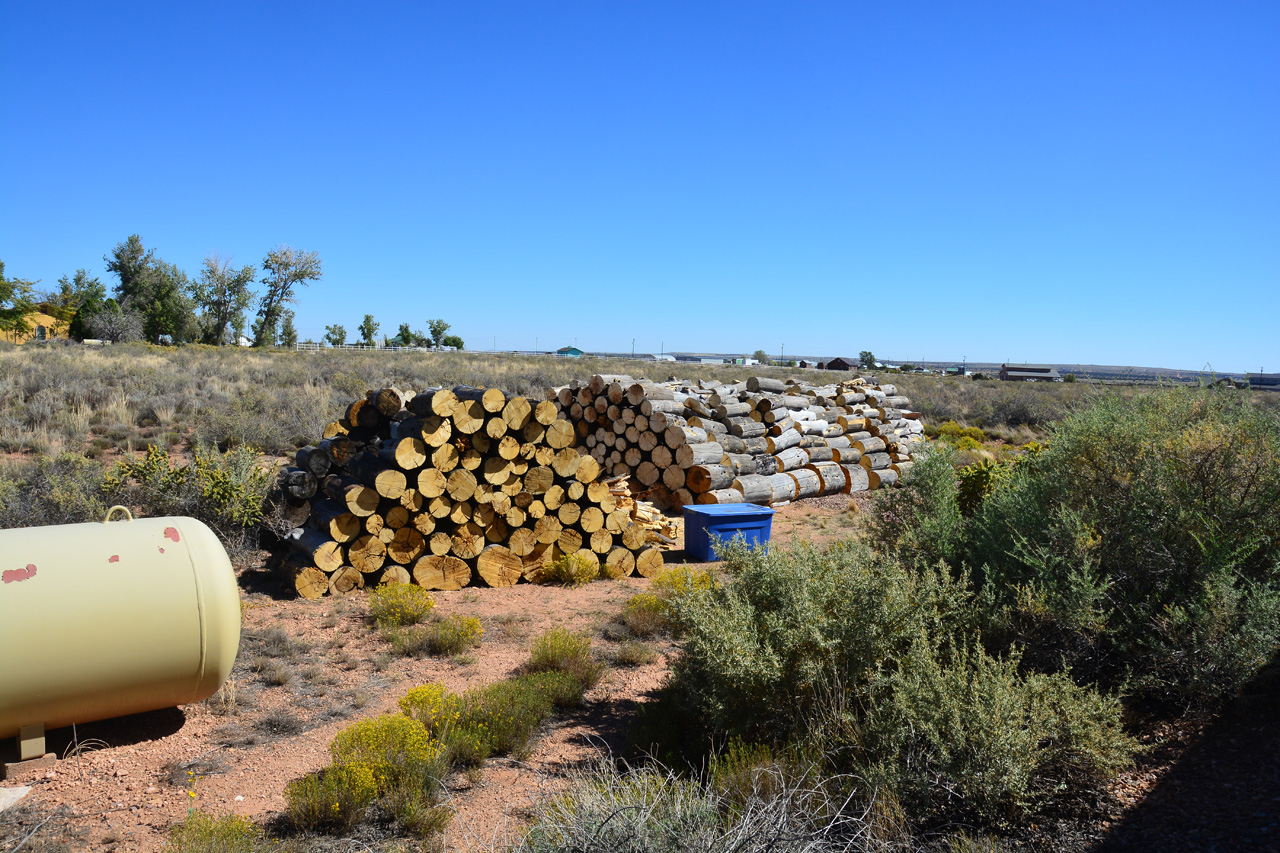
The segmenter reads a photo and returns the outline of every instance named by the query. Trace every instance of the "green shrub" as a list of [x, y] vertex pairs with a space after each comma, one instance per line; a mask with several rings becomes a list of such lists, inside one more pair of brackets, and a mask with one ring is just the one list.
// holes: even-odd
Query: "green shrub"
[[313, 832], [344, 834], [361, 821], [377, 794], [377, 785], [369, 768], [364, 766], [334, 765], [289, 783], [284, 792], [287, 816], [298, 828]]
[[274, 482], [274, 470], [261, 464], [253, 450], [241, 447], [223, 455], [205, 448], [197, 448], [191, 461], [185, 464], [177, 463], [166, 450], [151, 444], [143, 458], [120, 460], [104, 479], [104, 488], [122, 502], [139, 507], [149, 516], [190, 516], [207, 524], [228, 547], [247, 545], [255, 526], [263, 520], [265, 499]]
[[370, 612], [379, 627], [395, 627], [412, 625], [421, 622], [433, 609], [435, 605], [434, 597], [423, 588], [412, 584], [392, 584], [378, 587], [369, 596], [369, 604]]
[[980, 570], [984, 597], [992, 603], [993, 622], [1007, 627], [1010, 639], [1052, 650], [1058, 663], [1112, 688], [1125, 684], [1144, 695], [1207, 710], [1235, 692], [1280, 643], [1280, 625], [1274, 618], [1280, 568], [1280, 417], [1231, 392], [1179, 389], [1128, 397], [1107, 396], [1063, 419], [1045, 449], [1024, 456], [984, 500], [969, 525], [968, 564]]
[[[990, 820], [1019, 818], [1048, 803], [1047, 793], [1065, 778], [1064, 791], [1095, 786], [1120, 767], [1133, 745], [1119, 731], [1119, 707], [1062, 677], [1019, 676], [1016, 656], [999, 662], [967, 641], [977, 619], [968, 588], [944, 567], [905, 563], [857, 544], [839, 544], [821, 552], [810, 545], [764, 553], [741, 550], [729, 554], [728, 583], [703, 594], [673, 597], [670, 610], [684, 637], [665, 700], [678, 706], [667, 718], [681, 735], [691, 722], [704, 736], [738, 737], [747, 743], [800, 745], [831, 757], [843, 771], [874, 780], [881, 790], [909, 806], [917, 820], [935, 810], [976, 814]], [[948, 787], [965, 791], [958, 803], [938, 799]]]
[[555, 708], [572, 708], [581, 705], [585, 694], [586, 687], [582, 681], [572, 673], [555, 670], [522, 675], [517, 678], [547, 697]]
[[409, 829], [418, 832], [435, 826], [440, 817], [433, 809], [447, 765], [447, 747], [432, 736], [420, 722], [403, 715], [388, 715], [358, 722], [339, 732], [329, 747], [333, 762], [330, 767], [291, 783], [285, 793], [289, 816], [297, 826], [312, 831], [345, 833], [362, 820], [369, 806], [377, 799], [392, 816], [404, 815]]
[[461, 698], [461, 711], [457, 729], [463, 732], [470, 731], [487, 746], [490, 754], [522, 756], [537, 728], [551, 715], [553, 704], [550, 696], [529, 680], [517, 678], [466, 691]]
[[635, 641], [627, 641], [619, 644], [611, 656], [612, 662], [618, 666], [630, 667], [647, 665], [657, 660], [658, 654], [651, 646]]
[[874, 507], [867, 527], [869, 540], [881, 551], [929, 564], [942, 560], [955, 565], [963, 548], [963, 526], [956, 475], [952, 465], [954, 454], [948, 445], [935, 445], [923, 453], [912, 469], [910, 484], [904, 488], [882, 490], [876, 493]]
[[256, 853], [267, 849], [263, 831], [249, 819], [231, 814], [218, 817], [199, 811], [191, 810], [182, 822], [171, 828], [166, 849], [178, 853]]
[[558, 671], [568, 674], [579, 682], [587, 690], [598, 682], [603, 672], [603, 667], [591, 658], [591, 640], [589, 636], [557, 627], [547, 631], [533, 642], [526, 668], [530, 672]]
[[558, 584], [574, 588], [585, 585], [599, 578], [600, 574], [600, 566], [599, 561], [578, 553], [561, 555], [546, 566], [539, 579], [539, 583]]
[[473, 617], [450, 615], [432, 621], [425, 625], [403, 628], [384, 628], [384, 635], [396, 653], [405, 656], [420, 656], [424, 655], [443, 656], [458, 655], [479, 644], [483, 635], [483, 628], [479, 620]]
[[0, 469], [0, 528], [9, 528], [102, 521], [109, 506], [110, 495], [104, 487], [105, 470], [102, 464], [72, 453], [63, 453], [54, 458], [42, 457], [29, 464]]
[[1064, 791], [1097, 789], [1127, 765], [1138, 745], [1121, 730], [1118, 702], [1073, 684], [1065, 674], [1019, 676], [1017, 654], [999, 661], [971, 643], [955, 650], [921, 639], [884, 687], [884, 700], [874, 706], [852, 747], [865, 749], [870, 779], [892, 791], [918, 815], [935, 811], [971, 813], [996, 825], [1020, 821]]

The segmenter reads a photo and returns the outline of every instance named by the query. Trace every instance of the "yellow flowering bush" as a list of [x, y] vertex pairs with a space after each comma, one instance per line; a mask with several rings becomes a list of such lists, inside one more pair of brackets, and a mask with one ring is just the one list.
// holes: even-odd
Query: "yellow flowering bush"
[[413, 625], [422, 621], [434, 609], [435, 603], [434, 597], [421, 587], [410, 584], [381, 585], [369, 595], [370, 611], [380, 627], [393, 627]]
[[459, 698], [441, 685], [433, 683], [411, 689], [399, 702], [400, 707], [406, 716], [419, 722], [430, 735], [438, 737], [440, 733], [458, 722], [461, 713]]

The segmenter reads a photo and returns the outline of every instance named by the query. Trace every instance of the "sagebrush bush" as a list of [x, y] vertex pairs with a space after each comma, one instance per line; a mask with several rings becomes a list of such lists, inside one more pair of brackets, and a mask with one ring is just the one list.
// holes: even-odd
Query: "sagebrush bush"
[[[1178, 389], [1130, 397], [1107, 396], [1058, 423], [1043, 451], [1028, 455], [993, 487], [968, 525], [966, 554], [993, 606], [993, 622], [1008, 625], [1013, 640], [1054, 648], [1061, 666], [1072, 666], [1078, 675], [1207, 711], [1232, 694], [1280, 645], [1280, 624], [1274, 617], [1280, 582], [1280, 417], [1229, 391]], [[1028, 612], [1020, 603], [1037, 602], [1039, 612]], [[1065, 644], [1058, 637], [1081, 638]]]
[[435, 607], [435, 599], [427, 590], [412, 584], [392, 584], [378, 587], [369, 596], [369, 604], [370, 612], [379, 627], [401, 627], [420, 623]]
[[103, 521], [112, 496], [104, 485], [106, 470], [102, 464], [72, 453], [63, 453], [54, 458], [42, 457], [29, 464], [10, 465], [0, 471], [0, 527], [8, 528]]
[[766, 853], [770, 851], [795, 851], [799, 853], [858, 853], [890, 849], [872, 822], [842, 810], [841, 781], [814, 779], [775, 768], [760, 767], [756, 793], [734, 800], [713, 787], [654, 765], [622, 769], [610, 762], [605, 762], [571, 775], [568, 789], [535, 805], [530, 827], [512, 850], [518, 853], [612, 853], [616, 851], [701, 851], [705, 853]]
[[[1071, 755], [1071, 791], [1098, 785], [1122, 764], [1132, 746], [1120, 731], [1118, 706], [1066, 680], [1018, 674], [1016, 656], [1000, 661], [971, 646], [977, 616], [968, 588], [944, 567], [902, 562], [861, 545], [845, 543], [821, 551], [809, 545], [765, 553], [738, 549], [727, 552], [726, 583], [712, 590], [673, 597], [669, 609], [683, 636], [665, 701], [677, 705], [671, 722], [690, 721], [707, 737], [738, 737], [747, 743], [798, 744], [831, 757], [842, 770], [870, 779], [914, 809], [916, 819], [936, 810], [1014, 819], [1030, 813], [1048, 801], [1040, 795], [1065, 778], [1062, 755]], [[939, 801], [937, 793], [968, 784], [960, 802]], [[1004, 701], [1007, 713], [984, 713], [982, 703]], [[1019, 751], [1008, 744], [1020, 738], [1036, 746]], [[1057, 746], [1052, 750], [1037, 739], [1046, 732]]]
[[404, 656], [420, 656], [424, 655], [443, 656], [458, 655], [480, 644], [483, 634], [483, 628], [478, 618], [460, 616], [451, 614], [431, 621], [424, 625], [414, 625], [406, 627], [384, 627], [383, 634], [395, 652]]
[[911, 482], [909, 487], [881, 490], [876, 493], [874, 507], [867, 525], [868, 539], [876, 548], [904, 559], [929, 564], [942, 560], [954, 565], [963, 547], [963, 520], [958, 498], [957, 479], [953, 467], [954, 452], [945, 444], [932, 446], [919, 454], [919, 459], [911, 470]]

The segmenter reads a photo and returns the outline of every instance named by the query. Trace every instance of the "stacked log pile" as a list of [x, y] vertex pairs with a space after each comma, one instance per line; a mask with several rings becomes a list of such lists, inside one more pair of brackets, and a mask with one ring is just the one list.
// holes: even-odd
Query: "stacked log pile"
[[893, 385], [872, 383], [860, 378], [822, 387], [758, 376], [733, 385], [695, 384], [676, 381], [657, 383], [619, 375], [595, 375], [588, 384], [573, 384], [550, 392], [559, 414], [572, 424], [582, 449], [612, 475], [631, 477], [639, 494], [665, 509], [695, 503], [736, 503], [779, 504], [814, 496], [847, 493], [896, 485], [911, 467], [912, 453], [924, 439], [922, 421]]
[[295, 516], [307, 520], [288, 536], [294, 555], [287, 565], [299, 593], [308, 599], [380, 583], [415, 583], [430, 589], [455, 589], [478, 583], [499, 587], [539, 578], [546, 566], [560, 555], [579, 553], [601, 563], [603, 573], [613, 577], [656, 574], [663, 564], [663, 551], [674, 545], [674, 532], [654, 507], [632, 497], [624, 479], [605, 478], [597, 458], [579, 449], [574, 427], [552, 402], [505, 395], [502, 391], [461, 386], [415, 393], [384, 387], [352, 402], [343, 418], [328, 425], [318, 445], [298, 450], [294, 466], [282, 472], [280, 483]]

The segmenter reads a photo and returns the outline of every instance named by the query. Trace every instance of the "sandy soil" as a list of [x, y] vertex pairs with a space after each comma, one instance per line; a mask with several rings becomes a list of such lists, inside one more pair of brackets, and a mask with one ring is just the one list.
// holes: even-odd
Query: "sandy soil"
[[[32, 792], [0, 821], [0, 847], [49, 817], [38, 836], [62, 838], [73, 849], [152, 851], [161, 848], [169, 827], [194, 807], [217, 814], [231, 812], [267, 822], [283, 810], [286, 783], [327, 764], [327, 744], [351, 720], [398, 711], [397, 700], [413, 686], [437, 681], [456, 691], [511, 676], [527, 657], [529, 640], [555, 625], [592, 633], [596, 652], [607, 660], [616, 632], [603, 631], [631, 595], [649, 586], [643, 578], [594, 583], [579, 589], [527, 585], [436, 593], [437, 613], [477, 616], [486, 630], [480, 648], [456, 659], [395, 657], [370, 624], [364, 594], [310, 601], [293, 598], [260, 566], [240, 572], [244, 609], [241, 651], [227, 687], [205, 703], [50, 732], [48, 748], [64, 758], [51, 767], [19, 767], [0, 786], [31, 785]], [[536, 798], [554, 789], [565, 771], [625, 747], [625, 729], [637, 701], [644, 701], [663, 681], [672, 647], [668, 642], [651, 641], [659, 654], [652, 664], [631, 668], [616, 667], [587, 695], [584, 709], [550, 724], [524, 762], [492, 759], [474, 782], [461, 775], [453, 782], [449, 800], [456, 813], [446, 837], [447, 850], [501, 849]], [[803, 537], [820, 543], [846, 534], [858, 521], [847, 495], [779, 507], [775, 515], [772, 541], [784, 545]], [[16, 759], [11, 740], [3, 745], [0, 760]], [[683, 562], [683, 551], [673, 551], [670, 562]]]

